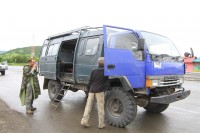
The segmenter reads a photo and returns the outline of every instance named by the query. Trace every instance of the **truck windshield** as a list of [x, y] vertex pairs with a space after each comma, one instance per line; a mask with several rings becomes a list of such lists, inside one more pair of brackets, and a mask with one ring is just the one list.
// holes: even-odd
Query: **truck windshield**
[[161, 55], [176, 56], [176, 57], [181, 55], [180, 54], [179, 52], [173, 43], [169, 39], [165, 37], [160, 35], [147, 32], [141, 32], [142, 35], [145, 40], [146, 45], [147, 43], [148, 50], [150, 54]]

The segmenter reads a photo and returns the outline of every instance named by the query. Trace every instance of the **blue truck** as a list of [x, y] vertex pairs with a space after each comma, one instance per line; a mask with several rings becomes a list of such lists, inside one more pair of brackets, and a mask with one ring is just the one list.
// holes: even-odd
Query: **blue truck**
[[110, 87], [106, 93], [105, 100], [105, 113], [107, 122], [111, 125], [118, 127], [123, 127], [133, 122], [136, 116], [138, 106], [143, 107], [146, 111], [154, 113], [160, 113], [164, 111], [168, 108], [169, 104], [183, 99], [190, 95], [190, 90], [186, 90], [181, 86], [184, 82], [185, 65], [176, 47], [167, 37], [157, 34], [149, 32], [129, 29], [106, 25], [102, 27], [84, 27], [51, 36], [45, 40], [41, 51], [39, 63], [39, 69], [40, 75], [44, 76], [44, 80], [43, 89], [48, 89], [49, 97], [53, 102], [58, 95], [59, 100], [63, 98], [63, 96], [58, 94], [63, 84], [69, 84], [73, 87], [69, 88], [75, 92], [82, 89], [87, 94], [87, 86], [91, 71], [97, 67], [97, 59], [100, 57], [104, 57], [105, 63], [104, 69], [106, 77], [109, 75]]

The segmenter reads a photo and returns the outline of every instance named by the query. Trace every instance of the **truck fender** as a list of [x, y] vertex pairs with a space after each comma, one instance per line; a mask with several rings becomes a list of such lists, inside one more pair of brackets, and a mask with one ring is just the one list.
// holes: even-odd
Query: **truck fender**
[[109, 76], [109, 80], [111, 81], [111, 87], [116, 86], [112, 84], [115, 84], [116, 82], [120, 82], [121, 85], [125, 91], [131, 91], [129, 90], [133, 91], [133, 88], [132, 88], [130, 83], [126, 76]]

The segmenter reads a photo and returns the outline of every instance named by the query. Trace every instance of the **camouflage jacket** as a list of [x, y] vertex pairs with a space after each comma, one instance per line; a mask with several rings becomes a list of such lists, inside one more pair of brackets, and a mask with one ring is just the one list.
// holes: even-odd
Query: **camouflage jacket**
[[20, 94], [20, 98], [23, 106], [25, 104], [24, 97], [26, 93], [26, 89], [29, 82], [30, 82], [31, 86], [33, 90], [33, 95], [35, 100], [36, 99], [39, 97], [37, 96], [41, 94], [39, 83], [39, 81], [37, 75], [38, 74], [37, 70], [32, 70], [32, 69], [29, 65], [25, 65], [23, 68], [23, 75], [22, 80]]

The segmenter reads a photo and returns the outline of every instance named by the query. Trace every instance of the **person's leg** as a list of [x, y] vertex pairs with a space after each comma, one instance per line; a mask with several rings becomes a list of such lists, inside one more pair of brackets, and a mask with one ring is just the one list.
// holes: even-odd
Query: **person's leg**
[[32, 113], [34, 112], [31, 111], [32, 103], [33, 96], [32, 91], [31, 85], [29, 84], [27, 85], [26, 94], [26, 109], [27, 113], [33, 114]]
[[31, 110], [33, 107], [33, 98], [31, 101]]
[[97, 104], [98, 114], [99, 126], [97, 127], [101, 128], [104, 128], [105, 126], [105, 118], [104, 103], [105, 103], [104, 96], [105, 95], [104, 92], [100, 92], [102, 93], [95, 93], [95, 96], [97, 100]]
[[34, 100], [32, 96], [31, 105], [31, 109], [32, 111], [36, 111], [37, 108], [35, 107], [33, 107], [33, 102]]
[[81, 121], [81, 125], [88, 126], [89, 126], [88, 123], [90, 116], [93, 104], [94, 100], [94, 93], [89, 93], [87, 101], [85, 108], [84, 114], [82, 120]]

